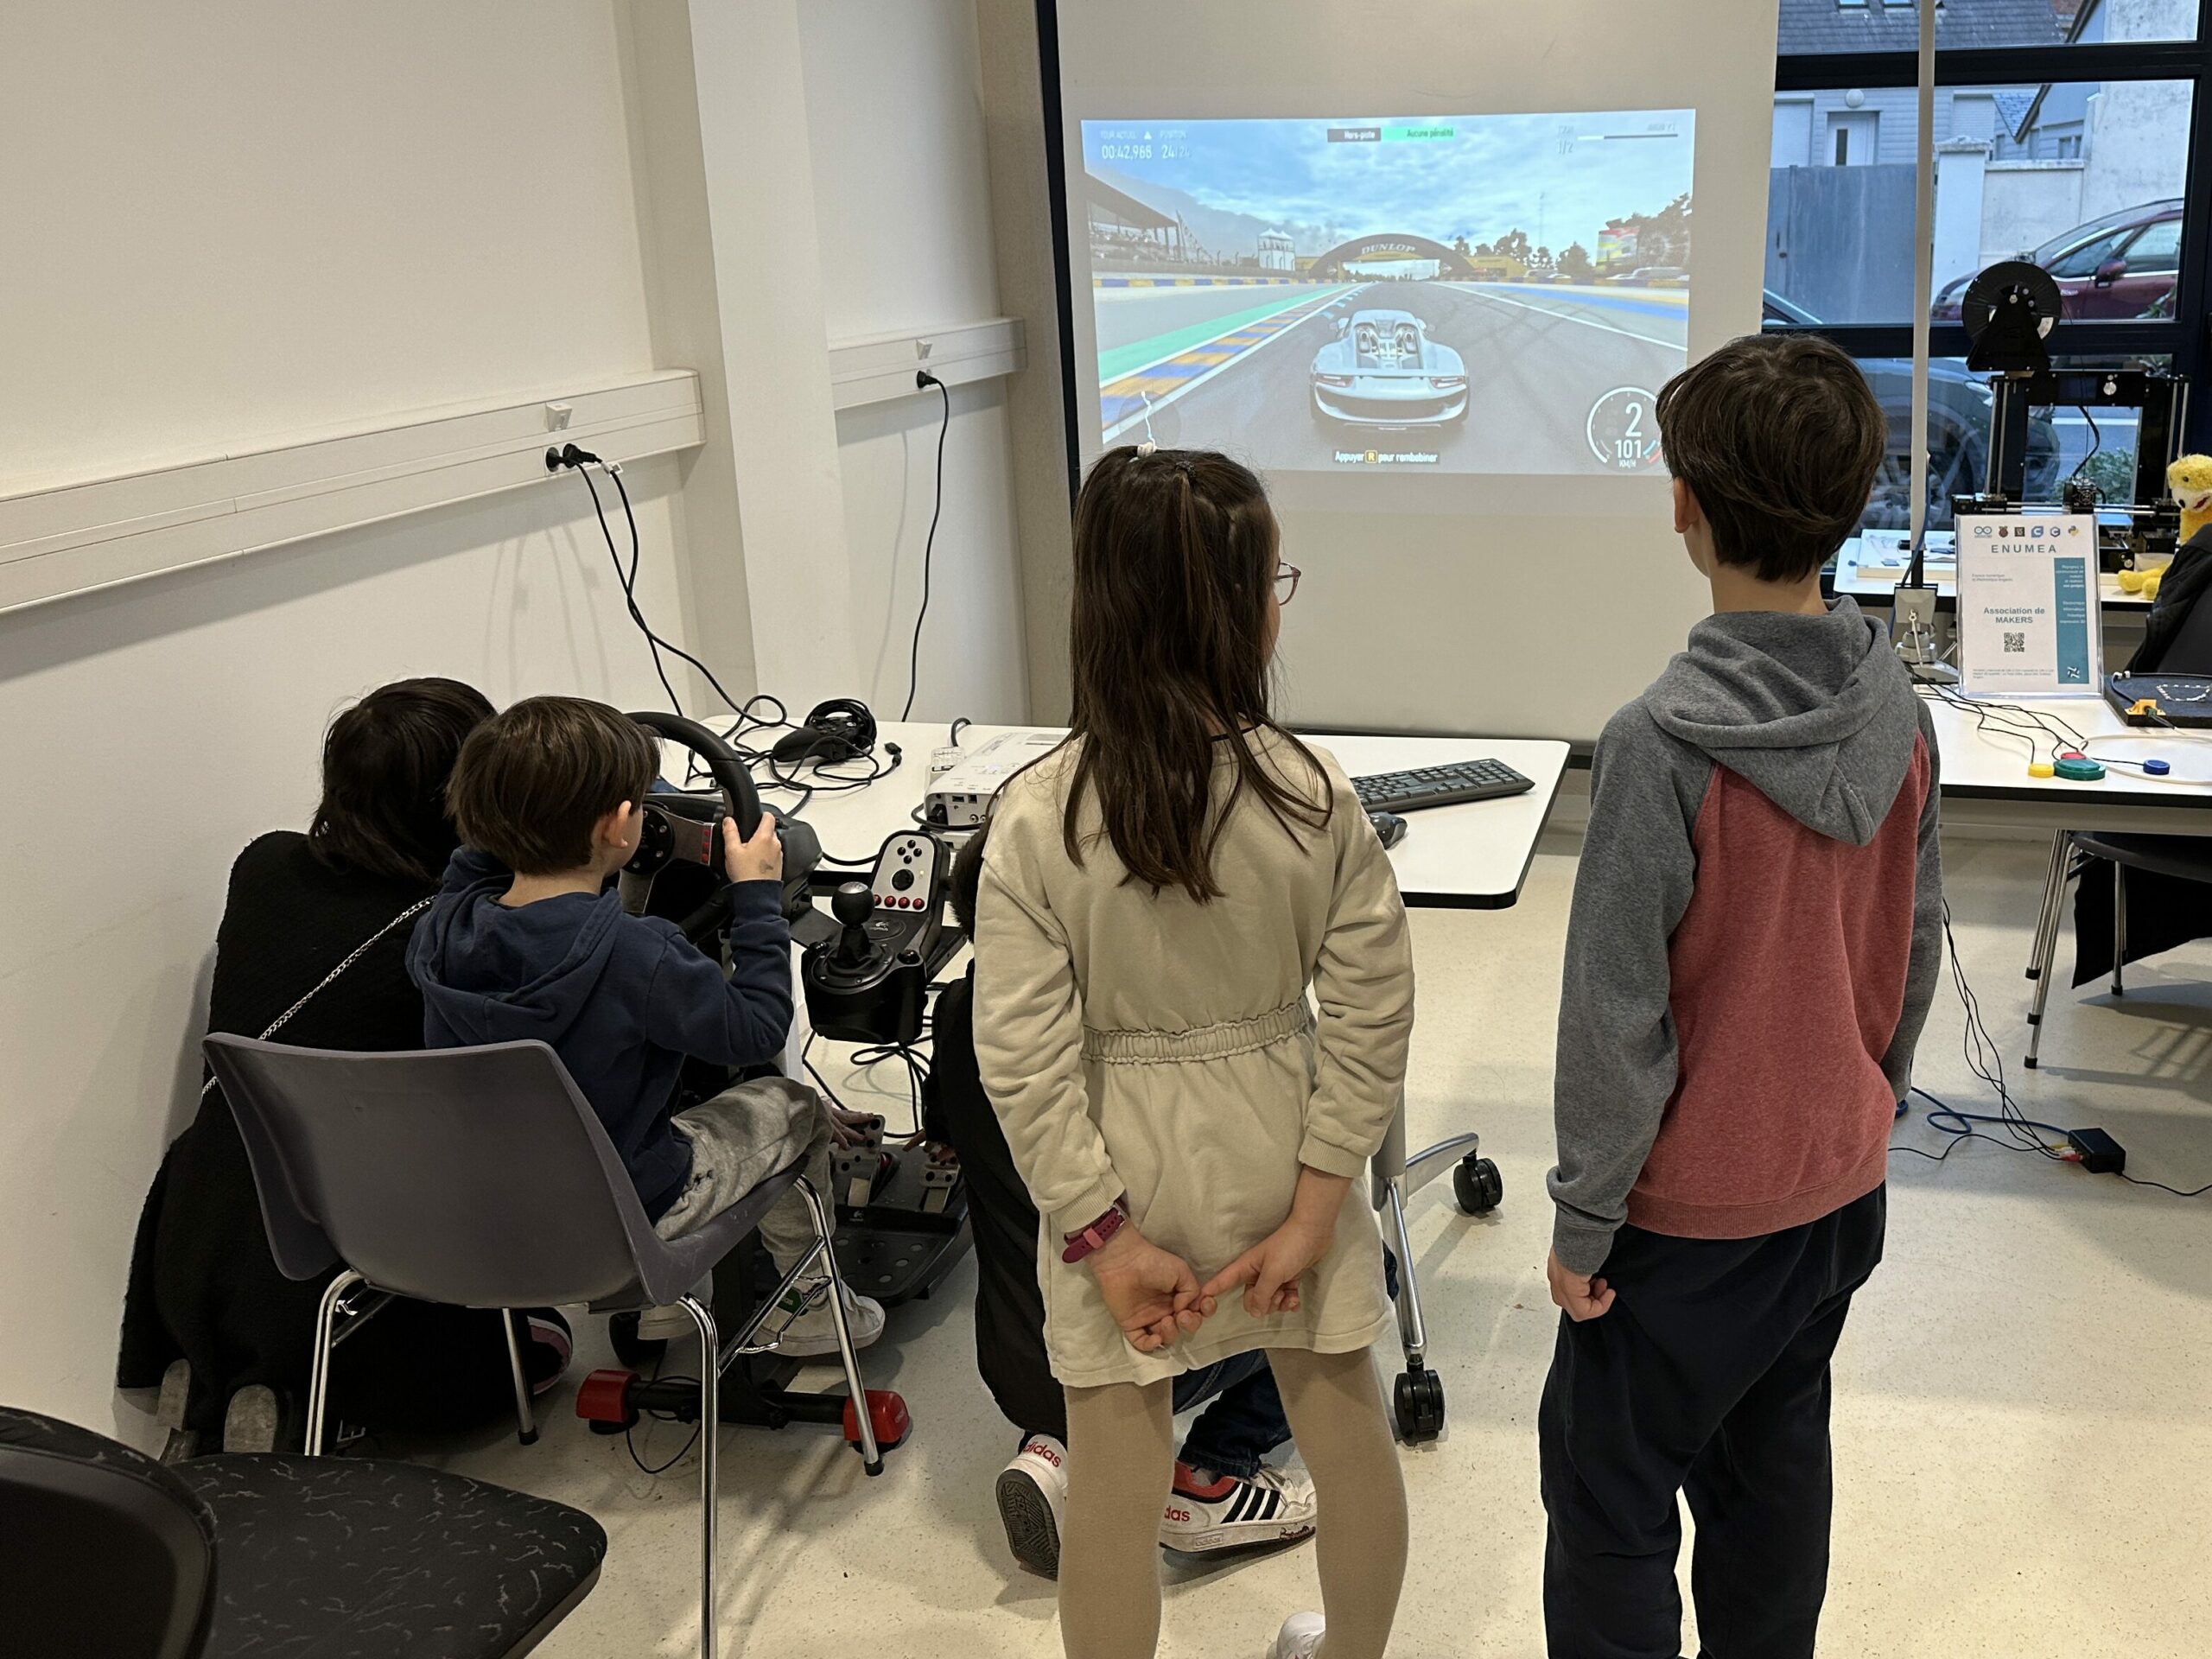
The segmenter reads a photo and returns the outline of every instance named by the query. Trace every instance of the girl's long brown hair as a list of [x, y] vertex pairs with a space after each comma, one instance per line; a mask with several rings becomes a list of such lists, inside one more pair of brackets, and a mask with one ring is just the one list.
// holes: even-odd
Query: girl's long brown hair
[[[1079, 740], [1064, 820], [1064, 841], [1071, 858], [1081, 863], [1077, 820], [1086, 791], [1096, 791], [1106, 838], [1132, 877], [1158, 892], [1176, 887], [1200, 904], [1221, 895], [1212, 855], [1234, 804], [1249, 790], [1287, 832], [1326, 825], [1331, 810], [1323, 772], [1310, 751], [1272, 717], [1268, 690], [1274, 644], [1269, 598], [1278, 569], [1278, 531], [1259, 480], [1249, 469], [1216, 452], [1118, 448], [1099, 457], [1076, 505], [1071, 641], [1073, 702], [1071, 740]], [[1294, 789], [1255, 753], [1251, 736], [1262, 730], [1280, 734], [1312, 769], [1319, 798]], [[1219, 803], [1211, 796], [1215, 765], [1225, 748], [1236, 775]]]

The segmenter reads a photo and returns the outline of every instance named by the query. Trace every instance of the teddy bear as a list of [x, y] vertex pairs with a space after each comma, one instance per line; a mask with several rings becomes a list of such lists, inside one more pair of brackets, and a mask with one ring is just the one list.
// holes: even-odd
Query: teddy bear
[[2180, 539], [2185, 543], [2212, 521], [2212, 455], [2188, 454], [2173, 461], [2167, 469], [2167, 484], [2181, 509]]
[[[2212, 522], [2212, 458], [2198, 454], [2177, 458], [2167, 468], [2167, 485], [2180, 507], [2179, 542], [2184, 543]], [[2124, 592], [2157, 601], [2165, 568], [2147, 571], [2124, 569], [2118, 573], [2118, 583]]]

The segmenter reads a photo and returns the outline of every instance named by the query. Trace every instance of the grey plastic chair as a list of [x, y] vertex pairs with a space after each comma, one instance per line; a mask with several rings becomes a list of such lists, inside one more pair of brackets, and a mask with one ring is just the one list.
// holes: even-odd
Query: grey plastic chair
[[[605, 1130], [550, 1047], [534, 1040], [450, 1050], [366, 1053], [311, 1049], [216, 1033], [202, 1046], [239, 1123], [277, 1268], [297, 1281], [342, 1267], [323, 1297], [308, 1393], [308, 1452], [321, 1451], [330, 1359], [342, 1302], [359, 1287], [484, 1309], [583, 1303], [597, 1313], [683, 1306], [715, 1362], [701, 1367], [702, 1656], [715, 1652], [715, 1436], [721, 1373], [740, 1356], [766, 1351], [747, 1345], [786, 1291], [820, 1258], [832, 1278], [830, 1302], [864, 1465], [872, 1476], [883, 1465], [845, 1315], [843, 1284], [833, 1255], [834, 1218], [795, 1165], [768, 1179], [736, 1205], [675, 1242], [658, 1236]], [[721, 1344], [713, 1315], [690, 1291], [794, 1186], [811, 1213], [817, 1240], [742, 1331]]]

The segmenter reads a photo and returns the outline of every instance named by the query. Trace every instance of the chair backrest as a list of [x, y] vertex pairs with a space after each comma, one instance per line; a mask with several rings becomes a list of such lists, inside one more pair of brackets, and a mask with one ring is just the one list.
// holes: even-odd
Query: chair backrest
[[550, 1046], [534, 1040], [450, 1050], [364, 1053], [303, 1048], [219, 1034], [206, 1039], [204, 1051], [232, 1105], [251, 1161], [276, 1263], [289, 1278], [312, 1279], [341, 1261], [382, 1289], [429, 1300], [487, 1308], [601, 1301], [639, 1285], [639, 1254], [658, 1243], [627, 1173], [601, 1124]]
[[213, 1523], [204, 1507], [168, 1470], [115, 1441], [38, 1414], [0, 1407], [0, 1507], [7, 1558], [0, 1571], [0, 1647], [13, 1654], [99, 1654], [102, 1659], [194, 1659], [204, 1645], [213, 1601], [215, 1564]]

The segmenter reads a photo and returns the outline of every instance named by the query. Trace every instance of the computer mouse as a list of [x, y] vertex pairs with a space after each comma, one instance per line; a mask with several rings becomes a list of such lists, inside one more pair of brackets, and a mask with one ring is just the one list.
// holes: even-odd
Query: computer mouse
[[1373, 811], [1367, 815], [1383, 848], [1389, 850], [1404, 838], [1408, 826], [1405, 818], [1395, 814], [1385, 811]]

